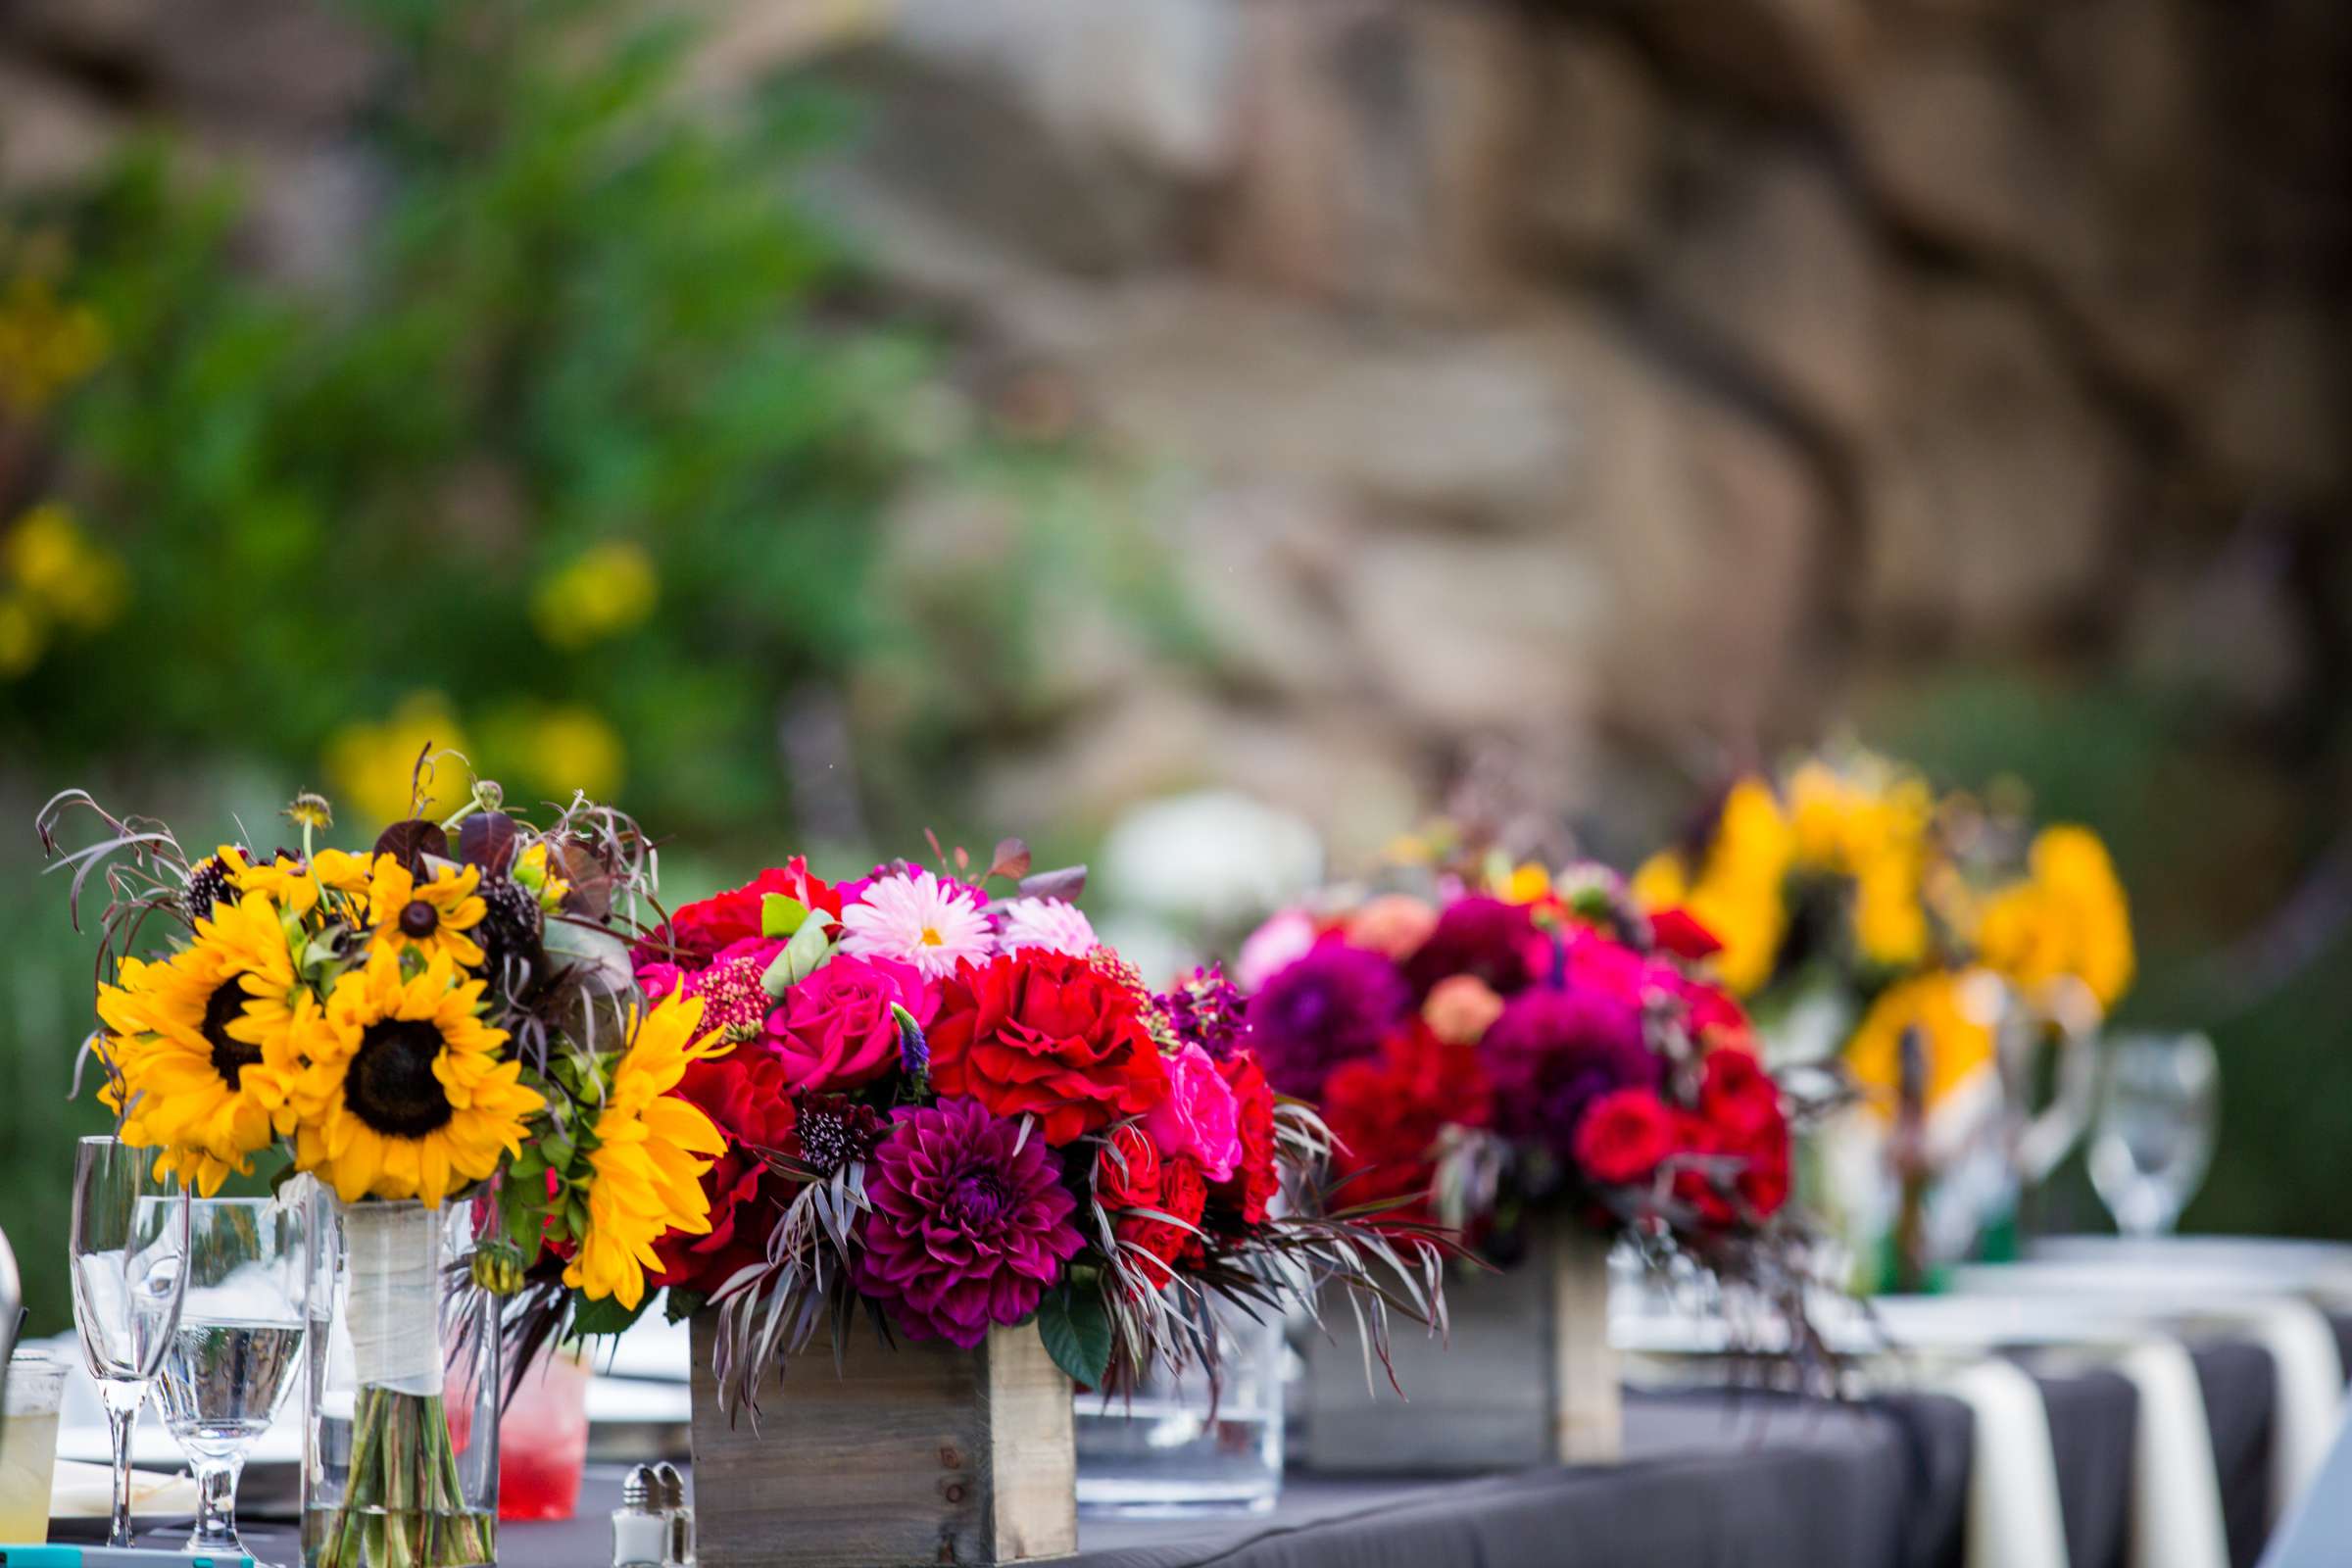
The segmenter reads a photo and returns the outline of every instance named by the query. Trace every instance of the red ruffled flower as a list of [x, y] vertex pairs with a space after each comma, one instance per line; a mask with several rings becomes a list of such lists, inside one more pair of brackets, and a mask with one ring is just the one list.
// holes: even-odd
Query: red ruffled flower
[[1335, 1170], [1344, 1175], [1355, 1173], [1338, 1200], [1348, 1206], [1398, 1198], [1412, 1199], [1389, 1217], [1426, 1220], [1437, 1145], [1446, 1125], [1485, 1126], [1492, 1117], [1492, 1092], [1475, 1047], [1445, 1042], [1417, 1021], [1391, 1036], [1376, 1058], [1346, 1063], [1333, 1072], [1326, 1086], [1323, 1111], [1327, 1123], [1344, 1148], [1335, 1158]]
[[1723, 944], [1716, 935], [1685, 908], [1674, 907], [1653, 912], [1650, 917], [1652, 940], [1658, 948], [1683, 959], [1693, 961], [1704, 958], [1722, 950]]
[[1574, 1145], [1575, 1161], [1588, 1179], [1600, 1185], [1625, 1186], [1645, 1182], [1676, 1149], [1677, 1128], [1675, 1114], [1654, 1092], [1646, 1089], [1623, 1089], [1601, 1096], [1589, 1106], [1577, 1128]]
[[808, 872], [805, 858], [795, 857], [783, 867], [765, 869], [749, 884], [679, 907], [669, 920], [640, 941], [632, 951], [632, 967], [667, 961], [691, 970], [709, 963], [719, 951], [736, 942], [761, 935], [762, 901], [769, 894], [784, 895], [838, 918], [842, 907], [839, 891]]
[[[1204, 1250], [1198, 1230], [1207, 1200], [1207, 1188], [1198, 1163], [1188, 1155], [1155, 1158], [1155, 1192], [1146, 1200], [1132, 1187], [1138, 1164], [1131, 1158], [1127, 1183], [1119, 1184], [1130, 1207], [1152, 1209], [1152, 1214], [1130, 1213], [1113, 1215], [1113, 1236], [1129, 1249], [1129, 1256], [1155, 1289], [1167, 1285], [1177, 1264], [1199, 1258]], [[1110, 1167], [1106, 1161], [1098, 1172], [1098, 1194]]]
[[1280, 1191], [1273, 1091], [1253, 1051], [1236, 1050], [1219, 1063], [1220, 1072], [1234, 1092], [1241, 1155], [1232, 1178], [1211, 1190], [1218, 1200], [1234, 1209], [1245, 1227], [1264, 1223], [1271, 1203]]
[[1128, 1115], [1144, 1113], [1168, 1091], [1164, 1067], [1141, 1018], [1139, 994], [1084, 958], [1030, 948], [978, 965], [967, 962], [943, 983], [940, 1009], [928, 1033], [932, 1078], [942, 1096], [969, 1095], [999, 1116], [1036, 1115], [1044, 1141], [1057, 1147]]
[[1751, 1053], [1739, 1050], [1718, 1050], [1705, 1058], [1696, 1111], [1676, 1113], [1678, 1152], [1738, 1161], [1737, 1170], [1725, 1180], [1695, 1167], [1677, 1172], [1675, 1196], [1692, 1207], [1703, 1224], [1718, 1226], [1767, 1219], [1785, 1204], [1789, 1194], [1791, 1171], [1790, 1140], [1777, 1086]]

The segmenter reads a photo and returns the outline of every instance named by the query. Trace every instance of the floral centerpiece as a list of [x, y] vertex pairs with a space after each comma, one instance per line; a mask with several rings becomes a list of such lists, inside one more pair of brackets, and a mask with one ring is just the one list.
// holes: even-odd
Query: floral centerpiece
[[[1543, 1270], [1573, 1264], [1577, 1308], [1513, 1297], [1511, 1334], [1546, 1321], [1582, 1348], [1594, 1387], [1561, 1396], [1599, 1401], [1597, 1448], [1553, 1457], [1604, 1456], [1614, 1445], [1615, 1375], [1605, 1358], [1603, 1258], [1610, 1239], [1629, 1237], [1656, 1263], [1681, 1259], [1755, 1295], [1793, 1330], [1792, 1349], [1813, 1352], [1805, 1311], [1805, 1230], [1788, 1211], [1791, 1104], [1758, 1058], [1748, 1019], [1736, 998], [1696, 968], [1719, 945], [1701, 923], [1679, 910], [1654, 917], [1639, 909], [1605, 868], [1453, 867], [1421, 891], [1333, 896], [1276, 916], [1244, 946], [1238, 968], [1253, 987], [1244, 1016], [1276, 1088], [1319, 1100], [1341, 1152], [1337, 1163], [1362, 1197], [1468, 1232], [1490, 1258], [1509, 1265], [1532, 1253]], [[1464, 1289], [1453, 1302], [1457, 1339], [1473, 1297]]]
[[[332, 1237], [311, 1302], [312, 1411], [303, 1540], [310, 1568], [439, 1568], [495, 1561], [496, 1313], [482, 1304], [546, 1250], [581, 1284], [662, 1234], [709, 1227], [699, 1173], [722, 1146], [706, 1114], [668, 1092], [701, 1052], [693, 1004], [639, 1006], [631, 998], [628, 907], [651, 889], [646, 844], [626, 817], [579, 799], [539, 828], [503, 809], [498, 786], [481, 782], [452, 818], [394, 822], [362, 854], [324, 846], [328, 803], [306, 794], [289, 808], [299, 849], [233, 844], [191, 858], [161, 822], [111, 816], [78, 790], [56, 797], [39, 817], [44, 846], [71, 871], [75, 921], [93, 877], [107, 889], [96, 1002], [101, 1027], [85, 1046], [125, 1142], [158, 1150], [158, 1164], [209, 1196], [234, 1174], [315, 1182]], [[104, 824], [102, 841], [68, 852], [60, 825], [84, 813]], [[454, 1324], [460, 1347], [454, 1369], [442, 1330]], [[445, 1208], [463, 1221], [444, 1237]]]
[[[2056, 1162], [2079, 1125], [2093, 1061], [2085, 1043], [2130, 985], [2135, 961], [2127, 900], [2104, 845], [2090, 829], [2070, 823], [2034, 827], [2021, 790], [1937, 794], [1918, 771], [1863, 751], [1805, 759], [1777, 781], [1755, 774], [1737, 779], [1684, 841], [1645, 861], [1631, 884], [1646, 910], [1690, 914], [1722, 938], [1712, 972], [1756, 1011], [1779, 1058], [1838, 1060], [1862, 1091], [1861, 1115], [1841, 1122], [1834, 1199], [1886, 1211], [1862, 1216], [1863, 1236], [1948, 1255], [1969, 1244], [2017, 1172], [2034, 1181]], [[1941, 1217], [1898, 1214], [1869, 1198], [1889, 1138], [1898, 1145], [1906, 1207], [1923, 1203], [1933, 1177], [1952, 1177]], [[2032, 1047], [2058, 1043], [2060, 1102], [2037, 1119], [2020, 1113]], [[1921, 1257], [1887, 1258], [1894, 1273], [1918, 1279]]]

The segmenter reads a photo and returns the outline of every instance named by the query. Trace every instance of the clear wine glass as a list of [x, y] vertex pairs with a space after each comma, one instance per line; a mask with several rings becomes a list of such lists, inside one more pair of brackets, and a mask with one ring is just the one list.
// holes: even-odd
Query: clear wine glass
[[102, 1136], [81, 1138], [76, 1147], [70, 1239], [73, 1298], [77, 1331], [88, 1370], [98, 1385], [113, 1438], [114, 1485], [110, 1544], [121, 1548], [130, 1544], [129, 1480], [131, 1441], [148, 1385], [170, 1348], [183, 1302], [189, 1231], [188, 1197], [173, 1179], [155, 1173], [156, 1152]]
[[158, 1401], [168, 1428], [190, 1461], [199, 1489], [199, 1516], [187, 1548], [190, 1553], [244, 1554], [234, 1519], [235, 1493], [248, 1448], [269, 1429], [294, 1384], [304, 1338], [307, 1263], [303, 1218], [298, 1206], [265, 1199], [197, 1200], [192, 1203], [185, 1301], [161, 1371]]
[[2148, 1238], [2169, 1234], [2204, 1177], [2211, 1157], [2219, 1109], [2219, 1062], [2211, 1041], [2200, 1033], [2121, 1035], [2110, 1039], [2088, 1166], [2094, 1187], [2126, 1237]]

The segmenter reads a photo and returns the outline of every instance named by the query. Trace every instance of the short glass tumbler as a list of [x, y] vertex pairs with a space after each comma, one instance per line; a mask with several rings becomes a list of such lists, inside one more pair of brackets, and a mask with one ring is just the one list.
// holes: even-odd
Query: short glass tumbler
[[1211, 1307], [1221, 1346], [1215, 1386], [1199, 1360], [1174, 1377], [1157, 1372], [1129, 1395], [1079, 1393], [1076, 1407], [1077, 1497], [1081, 1512], [1094, 1515], [1154, 1516], [1264, 1511], [1273, 1507], [1283, 1484], [1284, 1376], [1289, 1355], [1278, 1317], [1258, 1322], [1226, 1302]]

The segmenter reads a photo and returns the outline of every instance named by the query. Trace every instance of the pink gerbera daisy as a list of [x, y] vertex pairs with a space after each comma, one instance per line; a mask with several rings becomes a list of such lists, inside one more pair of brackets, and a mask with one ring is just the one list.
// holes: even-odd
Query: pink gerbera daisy
[[1074, 906], [1056, 899], [1025, 898], [1008, 902], [1002, 909], [1001, 947], [1005, 954], [1036, 948], [1083, 958], [1099, 944], [1088, 917]]
[[864, 888], [858, 902], [845, 906], [842, 916], [841, 950], [854, 956], [886, 957], [910, 964], [928, 980], [952, 974], [960, 960], [982, 961], [992, 956], [995, 946], [988, 920], [968, 900], [958, 897], [930, 870], [916, 870], [905, 875], [878, 877]]

